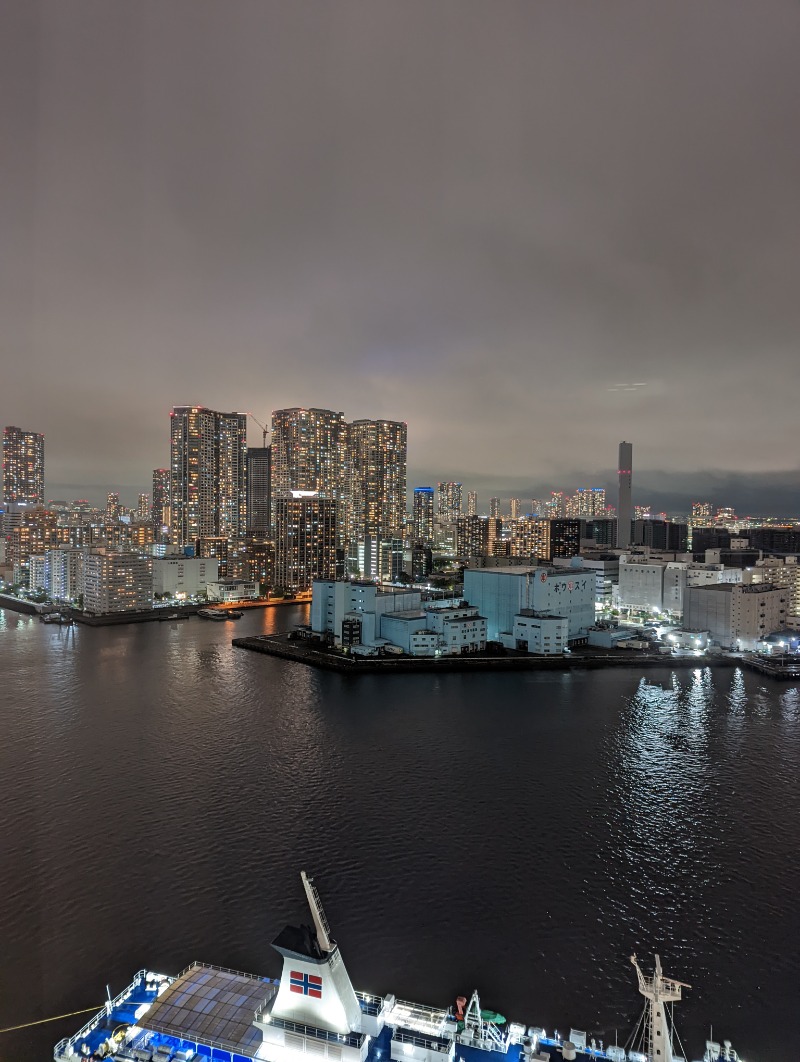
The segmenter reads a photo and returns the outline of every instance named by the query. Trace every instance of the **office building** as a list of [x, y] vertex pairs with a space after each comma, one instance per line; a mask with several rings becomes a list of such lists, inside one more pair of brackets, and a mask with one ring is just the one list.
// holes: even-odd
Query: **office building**
[[361, 419], [349, 424], [345, 484], [346, 534], [348, 542], [362, 541], [368, 538], [385, 541], [402, 537], [406, 505], [407, 426], [404, 422]]
[[102, 614], [137, 611], [152, 608], [153, 598], [152, 558], [140, 554], [101, 549], [87, 554], [84, 561], [84, 610], [94, 614]]
[[692, 524], [707, 526], [711, 525], [713, 509], [711, 502], [693, 502], [691, 508], [691, 518]]
[[2, 479], [3, 499], [4, 504], [16, 503], [32, 506], [42, 506], [44, 502], [44, 435], [37, 433], [23, 430], [15, 426], [6, 426], [3, 433]]
[[439, 482], [437, 486], [438, 492], [437, 517], [443, 521], [452, 521], [462, 514], [462, 484], [455, 482]]
[[309, 588], [314, 579], [334, 579], [336, 574], [336, 501], [316, 492], [300, 491], [288, 491], [273, 496], [273, 520], [275, 539], [275, 557], [274, 582], [277, 587], [291, 591]]
[[170, 464], [171, 538], [173, 545], [184, 546], [206, 536], [223, 536], [231, 541], [244, 537], [246, 529], [246, 413], [223, 413], [197, 406], [183, 406], [173, 408], [171, 415], [171, 460]]
[[688, 547], [688, 525], [660, 519], [635, 519], [633, 527], [633, 544], [646, 546], [652, 549], [677, 552], [685, 552]]
[[271, 446], [250, 447], [247, 452], [247, 535], [261, 539], [269, 539], [271, 531]]
[[416, 487], [413, 492], [412, 515], [412, 539], [414, 543], [431, 544], [434, 539], [434, 489], [430, 487]]
[[624, 441], [619, 444], [618, 475], [619, 479], [617, 517], [617, 546], [621, 549], [627, 549], [631, 543], [633, 513], [632, 506], [632, 444]]

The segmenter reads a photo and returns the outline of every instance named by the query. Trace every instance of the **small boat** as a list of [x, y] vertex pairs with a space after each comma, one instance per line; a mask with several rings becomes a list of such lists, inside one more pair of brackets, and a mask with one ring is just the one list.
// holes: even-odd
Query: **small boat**
[[68, 625], [66, 626], [72, 625], [73, 621], [71, 617], [60, 612], [47, 612], [39, 614], [42, 622], [49, 624]]
[[159, 621], [175, 621], [182, 620], [188, 618], [185, 613], [180, 613], [175, 612], [168, 614], [159, 616]]
[[197, 615], [204, 619], [219, 621], [224, 621], [229, 618], [226, 611], [221, 609], [205, 608], [198, 610]]
[[226, 614], [229, 619], [237, 619], [241, 618], [244, 614], [242, 610], [234, 609], [225, 610]]

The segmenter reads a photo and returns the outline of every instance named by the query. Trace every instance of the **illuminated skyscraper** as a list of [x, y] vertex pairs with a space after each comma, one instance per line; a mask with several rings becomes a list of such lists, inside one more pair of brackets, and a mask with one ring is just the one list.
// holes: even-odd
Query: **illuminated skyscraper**
[[154, 533], [158, 537], [164, 527], [170, 524], [170, 469], [153, 469], [152, 480], [152, 498], [151, 517]]
[[413, 498], [412, 523], [412, 535], [413, 543], [432, 544], [434, 531], [433, 525], [434, 513], [434, 488], [426, 487], [414, 487]]
[[510, 516], [513, 521], [520, 517], [522, 510], [521, 500], [518, 498], [510, 498]]
[[345, 496], [347, 542], [362, 541], [369, 537], [379, 541], [401, 539], [406, 506], [407, 425], [403, 422], [382, 420], [356, 420], [349, 425], [347, 454], [345, 462], [346, 471]]
[[333, 579], [336, 575], [336, 504], [333, 498], [325, 498], [314, 492], [286, 491], [273, 496], [273, 521], [275, 537], [274, 585], [292, 591], [309, 587], [314, 579]]
[[467, 516], [473, 516], [477, 515], [477, 492], [473, 491], [469, 491], [467, 495]]
[[38, 433], [26, 431], [14, 426], [7, 426], [3, 433], [3, 502], [8, 503], [23, 503], [29, 505], [44, 505], [44, 436]]
[[246, 529], [246, 413], [222, 413], [202, 407], [174, 407], [171, 416], [171, 537], [174, 545], [194, 544], [200, 537], [221, 536], [233, 541], [243, 537]]
[[632, 444], [624, 441], [619, 444], [618, 474], [619, 478], [618, 511], [617, 540], [618, 548], [627, 549], [631, 543], [633, 510], [632, 509]]
[[347, 448], [348, 426], [343, 413], [325, 409], [295, 407], [273, 411], [272, 418], [271, 488], [273, 502], [273, 526], [275, 521], [274, 500], [287, 491], [319, 492], [336, 503], [337, 540], [339, 544], [345, 542], [347, 519], [345, 500], [347, 477]]
[[489, 509], [489, 513], [490, 517], [500, 517], [500, 498], [494, 497], [490, 498]]
[[454, 482], [439, 482], [438, 487], [438, 497], [437, 516], [442, 520], [448, 521], [457, 519], [462, 513], [462, 484]]
[[247, 454], [247, 532], [249, 536], [262, 539], [269, 539], [271, 531], [271, 512], [270, 508], [271, 490], [271, 446], [249, 448]]
[[591, 519], [605, 514], [606, 501], [604, 488], [595, 487], [593, 488], [578, 488], [573, 496], [567, 500], [565, 507], [565, 514], [568, 518]]
[[138, 520], [143, 521], [149, 520], [151, 511], [149, 494], [145, 493], [140, 493], [138, 497], [137, 516]]
[[107, 496], [105, 512], [106, 520], [110, 522], [118, 520], [122, 514], [122, 509], [118, 492], [110, 492]]

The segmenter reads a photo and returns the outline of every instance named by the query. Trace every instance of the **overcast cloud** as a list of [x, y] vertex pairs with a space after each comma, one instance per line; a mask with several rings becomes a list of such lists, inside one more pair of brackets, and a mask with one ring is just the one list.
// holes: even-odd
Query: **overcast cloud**
[[611, 482], [620, 438], [634, 442], [635, 499], [682, 508], [693, 495], [796, 514], [800, 306], [800, 6], [792, 0], [617, 2], [442, 0], [5, 0], [0, 17], [1, 422], [46, 432], [48, 497], [149, 489], [150, 470], [168, 460], [168, 410], [185, 402], [253, 412], [262, 421], [282, 405], [341, 408], [349, 417], [390, 417], [409, 421], [409, 485], [457, 478], [487, 497]]

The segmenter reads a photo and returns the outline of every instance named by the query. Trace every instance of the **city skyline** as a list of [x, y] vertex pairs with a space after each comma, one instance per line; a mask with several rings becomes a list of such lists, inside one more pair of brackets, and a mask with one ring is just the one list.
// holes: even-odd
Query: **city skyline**
[[48, 440], [48, 495], [147, 490], [150, 469], [167, 464], [162, 418], [171, 404], [199, 402], [220, 409], [252, 409], [259, 418], [298, 402], [409, 422], [408, 485], [452, 478], [480, 495], [533, 496], [556, 484], [592, 482], [613, 490], [612, 454], [619, 438], [633, 439], [637, 454], [635, 494], [660, 509], [685, 509], [697, 496], [725, 499], [743, 511], [793, 511], [798, 461], [782, 442], [794, 413], [800, 309], [791, 284], [800, 264], [797, 188], [800, 170], [794, 111], [800, 83], [796, 54], [800, 12], [790, 3], [674, 3], [649, 10], [622, 1], [574, 15], [569, 5], [410, 5], [205, 3], [87, 5], [85, 20], [72, 18], [71, 4], [11, 2], [4, 10], [8, 172], [2, 190], [8, 269], [3, 291], [3, 421], [44, 433]]

